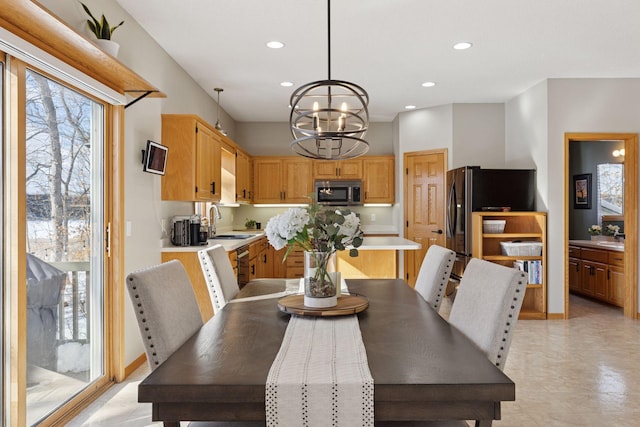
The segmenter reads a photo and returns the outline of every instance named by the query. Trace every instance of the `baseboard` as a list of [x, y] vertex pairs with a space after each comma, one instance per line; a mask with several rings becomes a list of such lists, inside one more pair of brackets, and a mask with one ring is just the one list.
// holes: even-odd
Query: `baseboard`
[[565, 318], [565, 317], [564, 313], [547, 313], [547, 320], [564, 320]]
[[125, 371], [124, 374], [125, 379], [146, 362], [146, 353], [143, 353], [130, 364], [129, 365], [125, 367]]

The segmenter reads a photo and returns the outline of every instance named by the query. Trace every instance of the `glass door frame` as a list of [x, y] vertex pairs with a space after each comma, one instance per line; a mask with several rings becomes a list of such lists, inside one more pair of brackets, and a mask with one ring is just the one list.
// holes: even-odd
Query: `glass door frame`
[[7, 425], [26, 425], [26, 217], [25, 171], [26, 153], [25, 147], [26, 133], [25, 103], [26, 97], [25, 73], [28, 68], [89, 97], [104, 107], [104, 220], [106, 237], [103, 248], [104, 268], [104, 375], [90, 384], [48, 417], [41, 425], [49, 425], [67, 420], [79, 410], [113, 383], [124, 378], [122, 332], [124, 328], [123, 257], [123, 228], [124, 206], [117, 200], [123, 200], [124, 187], [123, 136], [124, 107], [111, 105], [35, 67], [7, 55], [6, 65], [7, 85], [2, 101], [7, 113], [3, 164], [5, 181], [4, 186], [4, 256], [3, 260], [5, 292], [4, 308], [5, 312], [4, 339], [5, 370], [4, 377], [5, 409], [3, 422]]

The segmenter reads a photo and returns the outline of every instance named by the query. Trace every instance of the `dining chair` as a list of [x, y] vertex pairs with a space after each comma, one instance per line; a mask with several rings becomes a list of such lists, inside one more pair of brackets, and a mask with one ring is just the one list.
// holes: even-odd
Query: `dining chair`
[[476, 344], [499, 369], [503, 370], [512, 339], [513, 331], [517, 321], [525, 293], [527, 282], [524, 272], [484, 260], [473, 258], [466, 267], [457, 292], [449, 317], [449, 323], [458, 329]]
[[199, 250], [198, 257], [211, 299], [215, 314], [224, 307], [228, 301], [234, 298], [239, 291], [239, 287], [237, 279], [227, 253], [222, 245], [217, 244], [213, 246]]
[[172, 260], [164, 263], [131, 273], [127, 276], [126, 283], [129, 294], [135, 310], [140, 332], [142, 336], [148, 363], [152, 372], [159, 366], [198, 330], [203, 324], [197, 301], [188, 275], [182, 264], [177, 260]]
[[422, 263], [416, 279], [415, 289], [437, 312], [443, 299], [444, 298], [450, 275], [455, 259], [455, 252], [449, 249], [436, 245], [431, 245], [427, 251]]

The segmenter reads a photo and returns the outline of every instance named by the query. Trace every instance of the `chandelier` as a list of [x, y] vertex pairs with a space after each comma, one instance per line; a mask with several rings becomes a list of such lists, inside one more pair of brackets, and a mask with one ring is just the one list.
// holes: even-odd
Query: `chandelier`
[[227, 133], [223, 128], [220, 123], [219, 117], [220, 113], [220, 93], [224, 91], [224, 89], [222, 88], [214, 88], [214, 91], [217, 92], [217, 120], [215, 124], [215, 129], [219, 131], [222, 135], [227, 136]]
[[369, 100], [367, 92], [358, 85], [345, 81], [331, 79], [330, 0], [327, 1], [328, 43], [328, 78], [303, 85], [294, 91], [290, 99], [291, 109], [289, 123], [294, 140], [290, 144], [292, 150], [297, 154], [308, 158], [332, 160], [353, 158], [365, 154], [369, 149], [369, 144], [363, 139], [369, 126], [368, 104]]

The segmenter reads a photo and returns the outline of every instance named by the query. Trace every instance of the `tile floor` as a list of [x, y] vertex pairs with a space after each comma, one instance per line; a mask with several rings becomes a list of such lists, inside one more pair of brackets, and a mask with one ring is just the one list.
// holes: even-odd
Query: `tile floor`
[[[622, 310], [574, 296], [570, 299], [571, 317], [568, 321], [518, 321], [505, 371], [516, 384], [516, 401], [502, 404], [502, 420], [492, 423], [497, 427], [595, 426], [635, 427], [640, 425], [640, 361], [640, 321], [623, 318]], [[160, 425], [151, 421], [151, 405], [137, 403], [137, 383], [146, 376], [148, 369], [145, 365], [134, 373], [126, 382], [116, 385], [67, 425], [74, 426], [124, 426], [137, 427]]]

